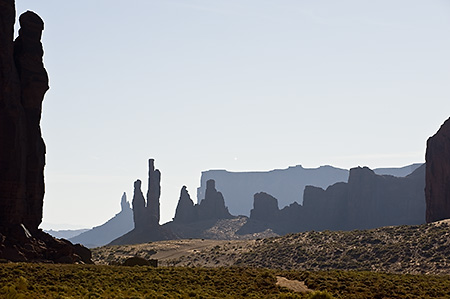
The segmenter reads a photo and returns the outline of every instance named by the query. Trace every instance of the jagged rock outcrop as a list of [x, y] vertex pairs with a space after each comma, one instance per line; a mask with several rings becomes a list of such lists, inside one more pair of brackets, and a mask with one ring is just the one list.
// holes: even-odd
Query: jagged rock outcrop
[[350, 170], [348, 183], [336, 183], [325, 190], [319, 187], [307, 186], [304, 191], [304, 200], [303, 205], [295, 203], [280, 210], [274, 206], [275, 199], [265, 196], [263, 201], [255, 196], [255, 207], [265, 201], [265, 205], [257, 210], [262, 212], [255, 214], [254, 209], [248, 222], [241, 229], [238, 233], [253, 233], [269, 228], [279, 234], [312, 230], [341, 230], [364, 229], [395, 225], [411, 225], [424, 223], [425, 217], [425, 196], [424, 192], [425, 178], [425, 165], [422, 165], [411, 174], [403, 178], [386, 175], [378, 175], [368, 168], [357, 167]]
[[134, 181], [134, 192], [132, 204], [133, 208], [134, 229], [120, 237], [113, 240], [109, 244], [114, 245], [143, 243], [153, 241], [173, 239], [178, 239], [177, 235], [173, 233], [171, 229], [159, 225], [160, 215], [160, 202], [159, 200], [161, 191], [160, 184], [161, 174], [159, 170], [154, 168], [154, 159], [149, 159], [148, 185], [147, 200], [144, 197], [141, 188], [141, 180]]
[[134, 228], [133, 216], [133, 212], [127, 199], [126, 194], [124, 191], [121, 201], [121, 211], [102, 225], [93, 228], [69, 239], [70, 242], [83, 244], [85, 246], [90, 248], [102, 246], [107, 244], [130, 231]]
[[426, 185], [425, 189], [426, 199], [426, 222], [432, 222], [449, 218], [450, 218], [450, 117], [444, 123], [437, 132], [437, 133], [428, 139], [426, 153]]
[[180, 198], [177, 207], [175, 216], [172, 222], [179, 223], [189, 223], [209, 221], [215, 221], [221, 219], [230, 219], [234, 217], [229, 213], [228, 209], [225, 205], [225, 201], [223, 195], [215, 187], [215, 180], [208, 180], [205, 197], [199, 204], [194, 205], [187, 190], [186, 186], [183, 186], [180, 194]]
[[90, 251], [80, 245], [76, 246], [67, 241], [55, 239], [37, 228], [42, 220], [42, 213], [44, 190], [45, 145], [41, 136], [40, 123], [43, 97], [48, 88], [48, 77], [42, 61], [43, 53], [42, 45], [40, 40], [44, 24], [40, 17], [33, 12], [28, 11], [21, 15], [19, 19], [20, 26], [19, 35], [13, 43], [13, 35], [15, 16], [15, 4], [13, 0], [0, 0], [0, 137], [0, 258], [16, 261], [29, 261], [50, 260], [60, 262], [90, 262]]
[[191, 198], [187, 190], [187, 186], [183, 186], [180, 193], [180, 196], [173, 221], [183, 223], [187, 223], [197, 221], [198, 219], [197, 211]]
[[176, 233], [179, 238], [217, 238], [234, 235], [234, 231], [238, 230], [237, 226], [241, 226], [241, 222], [245, 221], [247, 217], [236, 217], [231, 215], [226, 207], [223, 195], [215, 187], [215, 182], [211, 180], [207, 182], [207, 187], [205, 197], [199, 204], [194, 205], [185, 186], [182, 187], [179, 201], [177, 207], [175, 216], [172, 221], [162, 225], [167, 228]]

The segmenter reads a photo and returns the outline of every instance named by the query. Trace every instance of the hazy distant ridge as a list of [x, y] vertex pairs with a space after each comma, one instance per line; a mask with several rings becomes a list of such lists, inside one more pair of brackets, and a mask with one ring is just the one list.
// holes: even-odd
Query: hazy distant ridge
[[[261, 192], [265, 192], [277, 198], [280, 208], [287, 206], [294, 202], [301, 204], [303, 203], [303, 193], [305, 186], [309, 185], [325, 189], [329, 186], [338, 182], [348, 182], [349, 170], [334, 167], [328, 165], [315, 168], [304, 168], [300, 165], [296, 165], [285, 169], [279, 169], [263, 172], [232, 172], [225, 170], [214, 170], [202, 171], [201, 184], [197, 191], [197, 198], [199, 202], [204, 196], [206, 181], [210, 179], [214, 179], [218, 190], [222, 193], [225, 199], [225, 203], [232, 215], [244, 215], [249, 216], [250, 211], [253, 207], [253, 197], [255, 193]], [[417, 163], [398, 168], [384, 168], [374, 169], [374, 173], [402, 177], [410, 174], [422, 164]]]

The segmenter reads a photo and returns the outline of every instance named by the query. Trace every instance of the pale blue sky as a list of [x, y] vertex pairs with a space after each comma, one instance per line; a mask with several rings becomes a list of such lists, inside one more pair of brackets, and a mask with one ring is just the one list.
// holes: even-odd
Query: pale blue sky
[[327, 164], [344, 168], [366, 165], [372, 167], [400, 166], [423, 161], [426, 141], [450, 115], [450, 2], [446, 0], [327, 0], [318, 1], [284, 0], [175, 0], [97, 1], [16, 0], [17, 13], [32, 9], [44, 19], [44, 62], [50, 77], [50, 89], [45, 98], [42, 122], [43, 136], [47, 145], [46, 192], [43, 222], [75, 227], [89, 227], [101, 224], [119, 211], [121, 194], [126, 191], [131, 201], [134, 179], [147, 180], [147, 159], [153, 157], [162, 173], [161, 215], [164, 223], [173, 217], [181, 187], [186, 184], [194, 201], [202, 170], [215, 169], [242, 170], [266, 170], [300, 164], [307, 168]]

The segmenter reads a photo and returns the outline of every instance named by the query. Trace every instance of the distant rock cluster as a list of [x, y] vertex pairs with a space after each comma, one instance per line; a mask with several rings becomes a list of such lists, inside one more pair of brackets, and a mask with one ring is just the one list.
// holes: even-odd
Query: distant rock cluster
[[[224, 238], [238, 239], [241, 237], [281, 235], [289, 233], [308, 231], [370, 229], [386, 226], [409, 225], [416, 225], [450, 218], [450, 119], [445, 122], [434, 136], [430, 137], [427, 143], [426, 164], [415, 164], [402, 168], [382, 169], [372, 170], [366, 167], [358, 167], [350, 169], [348, 181], [335, 183], [325, 188], [309, 185], [305, 186], [303, 193], [303, 203], [294, 202], [280, 209], [278, 198], [264, 191], [254, 193], [253, 208], [250, 212], [250, 216], [233, 216], [229, 211], [223, 194], [217, 190], [215, 180], [211, 179], [207, 180], [205, 190], [201, 192], [204, 196], [197, 205], [192, 200], [186, 187], [182, 187], [178, 203], [173, 220], [162, 225], [159, 224], [160, 171], [154, 168], [154, 159], [149, 159], [149, 188], [146, 201], [142, 193], [140, 180], [136, 180], [133, 201], [134, 229], [130, 232], [112, 242], [112, 244], [127, 244], [181, 238]], [[262, 173], [243, 173], [238, 176], [242, 179], [246, 175], [261, 177]], [[325, 169], [329, 172], [335, 172], [330, 166], [313, 170]], [[226, 177], [231, 173], [220, 171], [221, 176]], [[244, 180], [239, 186], [246, 185]], [[218, 174], [213, 171], [209, 175]]]
[[[300, 165], [296, 165], [283, 169], [277, 169], [269, 171], [247, 172], [232, 172], [224, 170], [210, 170], [202, 172], [200, 186], [197, 190], [198, 202], [204, 198], [207, 180], [215, 180], [217, 189], [221, 191], [225, 199], [225, 203], [231, 214], [248, 216], [252, 208], [253, 200], [253, 195], [260, 192], [264, 192], [276, 198], [281, 209], [295, 202], [303, 204], [303, 192], [306, 186], [316, 186], [324, 189], [338, 182], [348, 182], [349, 170], [334, 167], [328, 165], [315, 168], [305, 168]], [[374, 169], [374, 172], [379, 175], [392, 175], [398, 177], [403, 177], [410, 174], [423, 164], [412, 164], [407, 166], [399, 168], [382, 168]]]
[[224, 198], [221, 192], [216, 191], [215, 180], [208, 180], [204, 199], [198, 204], [194, 205], [185, 186], [182, 188], [175, 216], [173, 220], [174, 222], [185, 223], [208, 220], [228, 219], [234, 217], [229, 212], [225, 204]]
[[49, 261], [65, 263], [83, 262], [91, 263], [91, 255], [88, 249], [80, 245], [72, 245], [69, 241], [56, 239], [42, 231], [38, 227], [42, 220], [42, 214], [44, 191], [44, 172], [46, 148], [41, 135], [40, 123], [43, 97], [48, 89], [48, 77], [42, 61], [43, 53], [41, 37], [44, 26], [42, 19], [34, 12], [28, 11], [22, 14], [19, 19], [20, 26], [19, 35], [13, 43], [13, 39], [15, 16], [15, 2], [11, 0], [0, 0], [0, 141], [0, 259], [15, 261]]
[[249, 233], [261, 231], [269, 228], [280, 234], [313, 230], [342, 230], [365, 229], [394, 225], [421, 224], [425, 222], [425, 203], [424, 199], [425, 175], [425, 166], [423, 165], [410, 175], [404, 178], [385, 175], [378, 175], [366, 167], [351, 168], [348, 183], [336, 183], [325, 190], [314, 186], [307, 186], [304, 191], [304, 205], [294, 204], [279, 210], [277, 200], [273, 197], [265, 193], [257, 193], [254, 197], [254, 207], [248, 222], [241, 228], [240, 233]]

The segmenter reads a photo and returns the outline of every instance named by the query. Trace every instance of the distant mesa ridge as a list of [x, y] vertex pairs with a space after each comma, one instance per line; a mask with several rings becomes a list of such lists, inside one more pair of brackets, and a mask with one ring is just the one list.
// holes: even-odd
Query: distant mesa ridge
[[359, 167], [351, 169], [348, 183], [337, 183], [325, 189], [307, 185], [304, 191], [304, 200], [303, 205], [293, 204], [280, 210], [278, 208], [277, 200], [269, 194], [262, 192], [254, 195], [254, 207], [248, 222], [238, 232], [244, 234], [259, 232], [271, 227], [277, 234], [282, 234], [312, 230], [342, 230], [365, 229], [392, 225], [421, 224], [425, 222], [425, 204], [424, 200], [425, 174], [425, 165], [423, 165], [404, 178], [387, 175], [378, 175], [368, 168]]
[[[197, 191], [198, 203], [204, 198], [206, 186], [206, 182], [211, 179], [215, 180], [217, 188], [221, 191], [225, 199], [225, 203], [232, 215], [244, 215], [249, 216], [249, 213], [252, 208], [252, 198], [255, 193], [265, 192], [277, 198], [280, 208], [288, 206], [294, 202], [301, 204], [303, 203], [303, 192], [306, 186], [310, 185], [325, 189], [329, 186], [339, 182], [348, 182], [349, 170], [342, 169], [327, 165], [316, 168], [305, 168], [299, 165], [283, 169], [278, 169], [269, 171], [251, 172], [232, 172], [224, 170], [210, 170], [202, 172], [200, 186]], [[374, 169], [375, 173], [381, 175], [391, 175], [399, 177], [403, 177], [408, 175], [423, 164], [413, 164], [399, 168], [384, 168]]]

